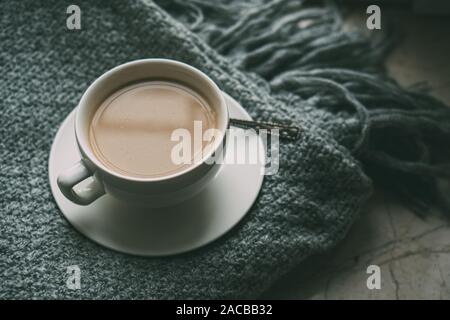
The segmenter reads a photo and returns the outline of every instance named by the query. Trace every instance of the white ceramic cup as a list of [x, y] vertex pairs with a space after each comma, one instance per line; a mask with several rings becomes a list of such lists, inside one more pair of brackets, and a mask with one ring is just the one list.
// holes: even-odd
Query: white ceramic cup
[[[223, 94], [214, 82], [205, 74], [192, 66], [176, 61], [164, 59], [144, 59], [122, 64], [105, 73], [91, 84], [83, 95], [76, 109], [75, 124], [75, 134], [77, 143], [81, 156], [81, 160], [60, 174], [57, 179], [57, 184], [66, 198], [79, 205], [88, 205], [107, 193], [121, 200], [137, 204], [141, 204], [152, 207], [159, 207], [176, 203], [191, 197], [203, 189], [219, 169], [220, 164], [213, 161], [208, 161], [224, 152], [226, 131], [229, 124], [229, 118], [228, 111]], [[182, 171], [166, 176], [154, 178], [138, 178], [122, 174], [111, 170], [102, 164], [92, 150], [89, 140], [89, 130], [92, 119], [97, 109], [109, 95], [129, 84], [151, 80], [158, 80], [171, 81], [185, 85], [197, 92], [206, 100], [216, 115], [217, 127], [221, 135], [212, 142], [210, 147], [203, 155], [202, 159]]]

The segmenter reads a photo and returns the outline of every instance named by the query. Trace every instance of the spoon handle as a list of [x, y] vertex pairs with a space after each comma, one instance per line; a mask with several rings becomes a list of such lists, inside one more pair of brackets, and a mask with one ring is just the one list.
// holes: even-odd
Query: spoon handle
[[270, 122], [265, 122], [245, 120], [230, 118], [230, 125], [232, 126], [239, 127], [245, 129], [253, 129], [259, 132], [259, 130], [263, 129], [267, 130], [267, 134], [271, 135], [272, 134], [276, 134], [271, 130], [277, 128], [279, 137], [285, 139], [294, 141], [298, 139], [301, 131], [299, 127], [291, 126], [283, 124], [276, 123]]

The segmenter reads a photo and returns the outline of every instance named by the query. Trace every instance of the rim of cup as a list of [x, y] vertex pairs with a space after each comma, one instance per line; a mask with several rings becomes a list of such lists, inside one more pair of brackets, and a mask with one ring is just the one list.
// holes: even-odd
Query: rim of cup
[[[157, 58], [141, 59], [128, 62], [117, 66], [107, 71], [90, 84], [88, 88], [83, 94], [76, 108], [75, 121], [75, 133], [76, 139], [82, 153], [82, 158], [86, 158], [93, 163], [95, 167], [110, 175], [120, 179], [138, 182], [153, 182], [170, 180], [184, 175], [195, 170], [206, 162], [221, 147], [224, 140], [229, 123], [229, 117], [228, 110], [225, 99], [222, 92], [212, 79], [204, 73], [196, 68], [185, 63], [169, 59]], [[80, 110], [80, 106], [86, 105], [89, 96], [94, 94], [99, 84], [112, 75], [118, 72], [135, 65], [143, 64], [144, 63], [163, 63], [178, 68], [186, 70], [205, 80], [217, 96], [220, 102], [220, 106], [213, 106], [214, 110], [222, 112], [222, 123], [217, 126], [220, 132], [220, 137], [213, 142], [213, 146], [209, 148], [206, 153], [202, 155], [201, 160], [193, 164], [188, 166], [183, 170], [170, 174], [159, 177], [138, 177], [125, 175], [110, 169], [103, 164], [95, 155], [91, 148], [87, 134], [82, 135], [81, 141], [80, 136], [83, 129], [83, 119]], [[165, 79], [167, 82], [171, 79]], [[136, 81], [142, 80], [138, 78]], [[172, 80], [175, 82], [178, 80]]]

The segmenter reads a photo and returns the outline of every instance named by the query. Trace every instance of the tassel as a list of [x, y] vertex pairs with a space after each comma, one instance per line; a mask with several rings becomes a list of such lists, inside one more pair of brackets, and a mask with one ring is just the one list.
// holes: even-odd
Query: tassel
[[[274, 94], [283, 93], [295, 94], [311, 104], [318, 110], [324, 110], [335, 116], [318, 119], [319, 125], [330, 130], [338, 141], [351, 150], [361, 162], [369, 176], [379, 185], [397, 194], [415, 212], [423, 216], [434, 205], [450, 213], [450, 201], [442, 187], [441, 179], [450, 179], [450, 109], [439, 101], [427, 95], [422, 84], [406, 90], [384, 75], [382, 65], [383, 59], [394, 43], [395, 37], [368, 38], [357, 32], [344, 31], [341, 13], [336, 6], [328, 2], [324, 6], [312, 5], [310, 1], [256, 0], [245, 2], [234, 0], [216, 3], [206, 0], [180, 0], [168, 1], [158, 0], [159, 4], [219, 52], [234, 62], [236, 67], [247, 72], [253, 72], [266, 80]], [[340, 130], [342, 121], [356, 117], [359, 129], [356, 137], [349, 139], [347, 131]]]

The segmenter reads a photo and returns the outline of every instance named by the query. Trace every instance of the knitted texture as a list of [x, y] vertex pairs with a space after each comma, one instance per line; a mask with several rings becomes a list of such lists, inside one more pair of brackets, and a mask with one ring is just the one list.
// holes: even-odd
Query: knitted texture
[[[293, 55], [279, 47], [270, 49], [277, 40], [264, 32], [265, 27], [250, 41], [250, 34], [256, 31], [244, 23], [233, 20], [234, 10], [242, 11], [241, 21], [264, 16], [270, 12], [273, 17], [286, 15], [277, 1], [259, 5], [209, 5], [208, 1], [160, 2], [178, 21], [151, 1], [76, 1], [82, 12], [82, 30], [71, 31], [66, 28], [66, 9], [72, 1], [3, 1], [0, 5], [2, 28], [0, 32], [0, 130], [1, 134], [0, 197], [0, 298], [248, 298], [257, 297], [281, 275], [310, 255], [321, 252], [335, 245], [343, 237], [371, 193], [372, 185], [361, 164], [374, 150], [367, 141], [368, 119], [385, 116], [377, 107], [389, 108], [413, 100], [432, 106], [436, 110], [442, 110], [440, 103], [421, 95], [404, 92], [393, 83], [379, 80], [381, 76], [351, 71], [374, 68], [379, 58], [374, 49], [364, 68], [361, 47], [370, 48], [370, 43], [342, 33], [331, 9], [327, 7], [303, 10], [301, 2], [297, 2], [297, 10], [319, 24], [315, 36], [321, 40], [326, 32], [329, 41], [315, 43], [292, 38]], [[280, 171], [275, 175], [266, 177], [257, 201], [241, 223], [226, 235], [208, 246], [185, 254], [162, 258], [146, 258], [123, 255], [98, 246], [75, 231], [61, 215], [53, 199], [48, 182], [48, 157], [52, 141], [60, 124], [76, 105], [89, 84], [104, 72], [119, 64], [137, 59], [156, 57], [170, 58], [191, 64], [208, 74], [220, 87], [243, 105], [255, 119], [292, 122], [304, 130], [298, 142], [280, 143]], [[66, 286], [66, 267], [78, 264], [82, 271], [82, 290], [69, 290]], [[329, 47], [334, 41], [348, 44], [354, 56], [338, 59], [340, 51]], [[409, 128], [420, 128], [421, 119], [445, 119], [445, 111], [437, 117], [430, 111]], [[430, 122], [428, 128], [431, 133], [442, 122]], [[443, 138], [449, 132], [443, 124], [439, 132]], [[281, 37], [288, 37], [290, 32], [280, 27]], [[323, 50], [314, 58], [311, 54], [320, 46]], [[255, 53], [252, 59], [249, 51], [260, 49], [262, 56]], [[292, 17], [284, 21], [288, 27], [296, 20]], [[335, 53], [333, 57], [326, 56], [327, 47]], [[338, 73], [333, 67], [346, 68]], [[379, 169], [384, 167], [375, 165], [369, 168]], [[213, 14], [221, 8], [222, 15]]]

